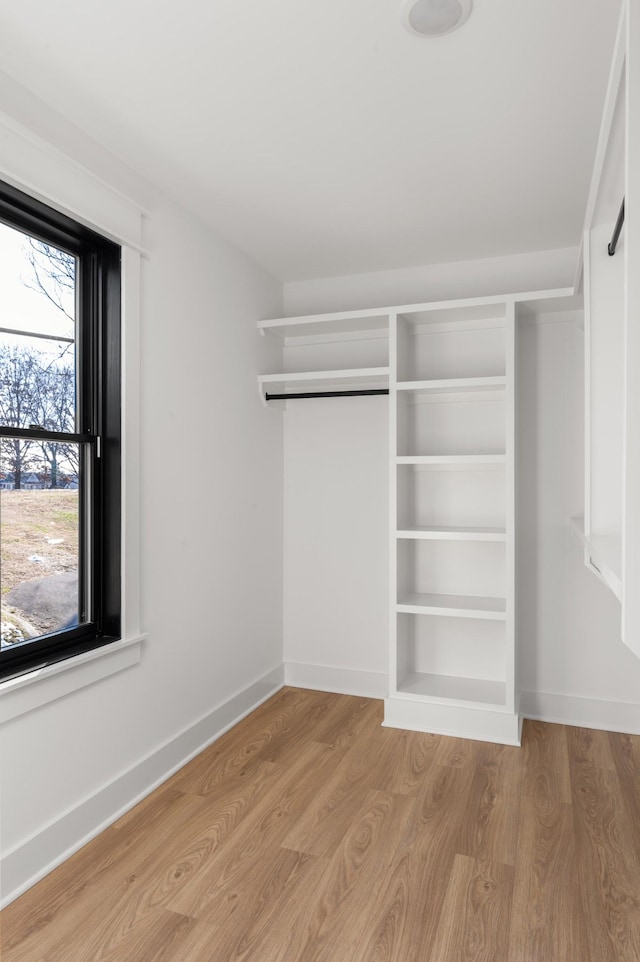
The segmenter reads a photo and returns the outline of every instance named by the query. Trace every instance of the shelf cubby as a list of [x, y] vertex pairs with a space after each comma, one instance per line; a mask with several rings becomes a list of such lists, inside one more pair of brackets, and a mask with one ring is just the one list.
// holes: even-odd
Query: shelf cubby
[[397, 382], [448, 380], [464, 380], [505, 377], [505, 304], [488, 304], [429, 311], [417, 311], [399, 315], [397, 327]]
[[504, 598], [505, 582], [505, 544], [500, 542], [413, 540], [398, 540], [397, 549], [397, 589], [398, 605], [417, 609], [432, 608], [447, 609], [442, 613], [449, 614], [453, 610], [459, 609], [464, 617], [488, 617], [504, 621], [506, 607]]
[[442, 675], [423, 672], [411, 672], [405, 676], [396, 695], [418, 696], [432, 700], [444, 700], [448, 702], [465, 703], [480, 707], [490, 706], [495, 708], [504, 706], [506, 697], [506, 687], [504, 682], [459, 676]]
[[448, 393], [409, 391], [399, 392], [397, 403], [397, 444], [399, 456], [456, 455], [505, 455], [505, 393], [503, 389], [496, 391], [482, 391], [471, 393]]
[[402, 696], [488, 705], [498, 708], [504, 708], [506, 701], [505, 659], [505, 625], [494, 621], [480, 621], [476, 623], [455, 617], [421, 616], [410, 613], [400, 613], [397, 617], [397, 694]]
[[441, 527], [471, 529], [475, 527], [497, 529], [505, 532], [505, 477], [504, 464], [492, 464], [473, 464], [474, 470], [469, 470], [469, 464], [441, 465], [439, 471], [431, 465], [402, 464], [397, 467], [397, 502], [396, 506], [397, 528], [401, 530]]

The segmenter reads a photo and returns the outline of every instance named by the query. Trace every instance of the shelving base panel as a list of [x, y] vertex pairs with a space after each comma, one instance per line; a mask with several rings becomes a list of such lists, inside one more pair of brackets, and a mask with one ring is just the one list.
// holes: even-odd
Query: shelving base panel
[[443, 701], [432, 701], [416, 695], [411, 696], [398, 693], [385, 699], [384, 727], [389, 727], [449, 736], [454, 736], [502, 744], [520, 746], [521, 740], [522, 722], [518, 714], [510, 711], [493, 709], [489, 706], [477, 707], [450, 704]]

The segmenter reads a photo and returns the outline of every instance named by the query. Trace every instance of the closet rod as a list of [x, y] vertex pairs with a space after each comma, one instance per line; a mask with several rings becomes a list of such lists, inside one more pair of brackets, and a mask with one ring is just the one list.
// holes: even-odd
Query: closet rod
[[614, 229], [611, 241], [607, 248], [609, 256], [613, 256], [615, 254], [618, 241], [621, 230], [624, 223], [625, 215], [625, 199], [623, 198], [616, 223]]
[[265, 398], [267, 401], [272, 400], [284, 400], [314, 398], [337, 397], [369, 396], [380, 395], [389, 395], [389, 389], [369, 389], [367, 390], [355, 390], [316, 392], [292, 393], [281, 394], [271, 393], [266, 393]]

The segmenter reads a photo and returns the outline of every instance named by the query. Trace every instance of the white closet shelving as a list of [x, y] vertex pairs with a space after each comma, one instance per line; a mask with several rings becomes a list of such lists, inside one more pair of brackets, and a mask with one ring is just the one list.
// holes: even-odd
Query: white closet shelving
[[385, 725], [518, 744], [520, 731], [516, 692], [515, 492], [516, 324], [539, 311], [565, 310], [577, 306], [572, 289], [550, 291], [262, 321], [258, 329], [284, 337], [287, 370], [258, 375], [260, 393], [306, 393], [373, 385], [389, 389], [390, 595], [389, 693], [385, 701]]
[[518, 743], [519, 725], [515, 707], [514, 520], [514, 305], [503, 300], [480, 299], [398, 310], [392, 318], [390, 399], [391, 601], [390, 691], [385, 708], [385, 724]]
[[271, 333], [281, 337], [286, 348], [287, 370], [258, 375], [258, 387], [264, 401], [266, 394], [290, 394], [306, 392], [368, 390], [386, 390], [389, 382], [388, 347], [389, 313], [384, 311], [353, 311], [330, 314], [262, 321], [257, 324], [261, 334]]

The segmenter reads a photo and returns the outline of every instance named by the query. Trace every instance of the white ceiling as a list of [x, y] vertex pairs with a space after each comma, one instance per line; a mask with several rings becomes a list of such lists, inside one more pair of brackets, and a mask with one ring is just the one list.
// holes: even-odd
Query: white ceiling
[[82, 0], [31, 0], [4, 6], [0, 15], [0, 66], [177, 200], [189, 207], [284, 281], [569, 246], [579, 240], [620, 2], [611, 0], [475, 0], [472, 17], [460, 31], [435, 41], [412, 36], [401, 27], [400, 0], [182, 0], [174, 5], [153, 0], [113, 0], [99, 4]]

